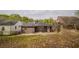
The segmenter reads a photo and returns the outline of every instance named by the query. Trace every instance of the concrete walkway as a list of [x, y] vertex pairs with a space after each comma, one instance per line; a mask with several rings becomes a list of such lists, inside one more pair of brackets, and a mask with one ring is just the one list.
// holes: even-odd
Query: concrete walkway
[[40, 32], [38, 33], [29, 33], [19, 34], [22, 35], [27, 35], [25, 36], [32, 35], [45, 35], [56, 34], [56, 32], [46, 32], [42, 33], [44, 32]]

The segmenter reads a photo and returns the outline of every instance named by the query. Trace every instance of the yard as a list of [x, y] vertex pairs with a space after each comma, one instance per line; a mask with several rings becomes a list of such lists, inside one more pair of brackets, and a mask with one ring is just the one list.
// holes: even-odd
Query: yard
[[22, 35], [8, 36], [0, 36], [0, 47], [3, 48], [66, 48], [64, 47], [69, 48], [67, 47], [71, 48], [75, 48], [79, 47], [79, 33], [77, 32], [64, 31], [59, 33], [53, 33], [55, 34], [51, 33], [53, 34], [41, 35], [42, 34], [36, 35]]

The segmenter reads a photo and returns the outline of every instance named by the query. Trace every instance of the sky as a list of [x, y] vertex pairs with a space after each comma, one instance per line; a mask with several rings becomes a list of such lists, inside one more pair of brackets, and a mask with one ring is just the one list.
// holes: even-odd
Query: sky
[[76, 11], [74, 10], [0, 10], [0, 14], [20, 14], [22, 16], [26, 16], [30, 18], [37, 19], [52, 18], [57, 18], [59, 16], [74, 16]]

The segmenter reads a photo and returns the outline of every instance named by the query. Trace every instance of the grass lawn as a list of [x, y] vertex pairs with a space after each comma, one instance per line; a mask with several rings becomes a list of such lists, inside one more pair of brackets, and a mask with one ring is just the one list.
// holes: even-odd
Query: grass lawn
[[7, 48], [66, 48], [64, 47], [69, 48], [67, 47], [72, 48], [76, 47], [75, 48], [79, 47], [79, 34], [76, 32], [77, 33], [66, 31], [63, 32], [54, 34], [44, 35], [33, 35], [25, 36], [27, 35], [15, 36], [0, 36], [0, 47], [4, 48], [2, 47]]

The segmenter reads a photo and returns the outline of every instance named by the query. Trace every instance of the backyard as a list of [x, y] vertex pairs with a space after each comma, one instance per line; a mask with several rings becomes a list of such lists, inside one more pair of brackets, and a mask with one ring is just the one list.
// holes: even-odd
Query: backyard
[[33, 35], [21, 35], [7, 36], [0, 36], [0, 47], [3, 48], [69, 48], [67, 47], [71, 48], [75, 48], [79, 47], [79, 33], [78, 32], [70, 31], [72, 32], [65, 30], [67, 31], [63, 31], [59, 33], [50, 33], [45, 35], [43, 34], [44, 35], [39, 34]]

